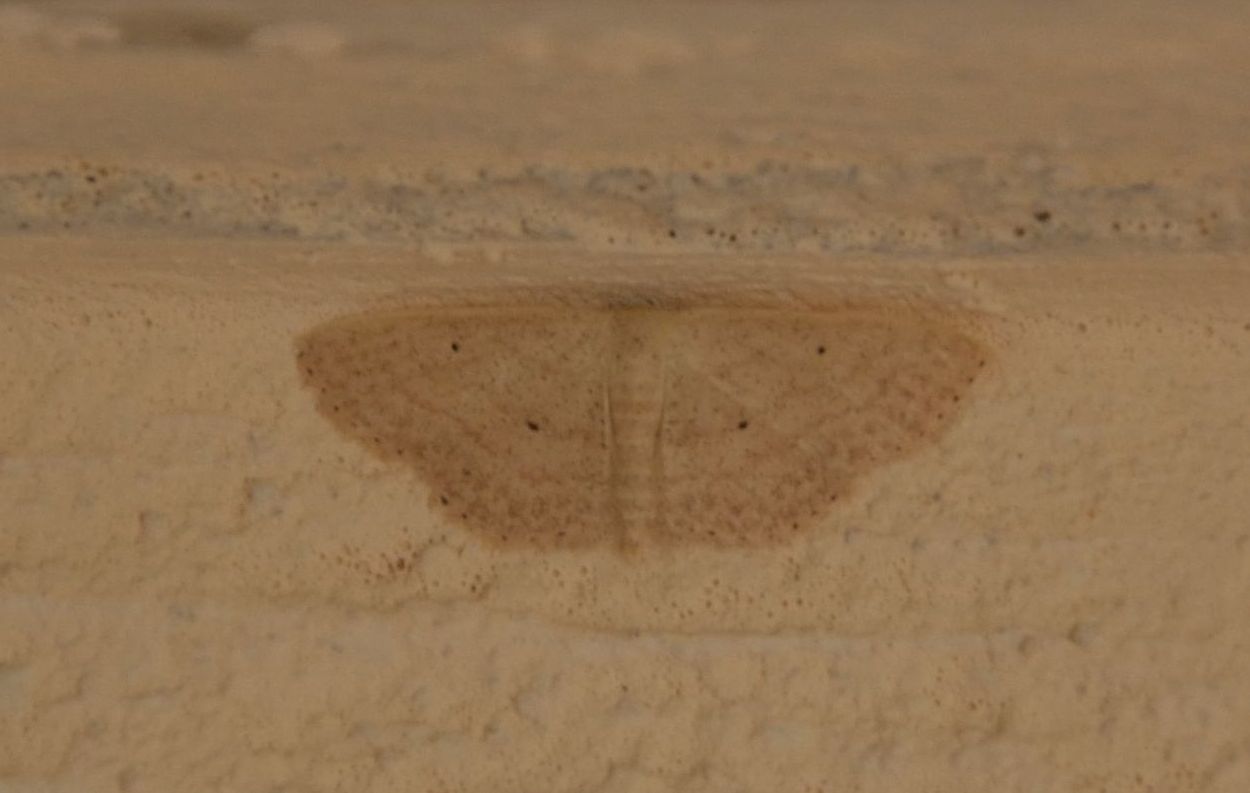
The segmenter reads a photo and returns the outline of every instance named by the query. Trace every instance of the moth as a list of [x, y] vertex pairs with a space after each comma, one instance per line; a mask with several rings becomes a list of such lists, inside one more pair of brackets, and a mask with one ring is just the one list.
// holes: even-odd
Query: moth
[[436, 511], [492, 545], [519, 548], [557, 548], [687, 546], [750, 547], [783, 542], [819, 523], [868, 474], [933, 444], [955, 421], [988, 355], [984, 344], [955, 319], [900, 304], [868, 303], [823, 309], [735, 306], [523, 306], [431, 307], [368, 313], [334, 319], [311, 329], [297, 340], [296, 362], [322, 416], [343, 435], [420, 478]]

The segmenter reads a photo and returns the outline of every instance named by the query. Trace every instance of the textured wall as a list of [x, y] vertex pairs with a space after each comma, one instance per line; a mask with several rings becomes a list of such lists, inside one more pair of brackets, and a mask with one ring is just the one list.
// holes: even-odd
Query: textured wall
[[[1250, 788], [1250, 168], [1244, 138], [1250, 20], [1243, 5], [1068, 7], [753, 4], [465, 6], [278, 2], [226, 4], [0, 6], [0, 603], [0, 791], [229, 791], [660, 791], [848, 793], [1241, 793]], [[709, 507], [676, 527], [732, 527], [739, 541], [608, 543], [559, 541], [555, 525], [578, 491], [526, 457], [514, 405], [552, 412], [598, 358], [617, 404], [644, 395], [620, 436], [654, 453], [642, 426], [671, 427], [682, 404], [741, 405], [753, 387], [751, 430], [813, 422], [831, 447], [868, 425], [844, 411], [845, 390], [779, 387], [814, 382], [798, 360], [757, 347], [764, 336], [859, 361], [909, 407], [950, 386], [934, 361], [960, 346], [900, 344], [940, 314], [988, 353], [950, 415], [855, 402], [885, 436], [921, 416], [914, 443], [861, 465], [811, 469], [852, 486], [791, 533], [748, 534], [785, 511], [761, 500], [804, 439], [748, 447], [723, 439], [686, 458]], [[469, 305], [487, 318], [473, 338], [493, 345], [485, 366], [531, 386], [513, 402], [494, 376], [443, 381], [432, 361], [369, 351], [376, 378], [336, 376], [334, 400], [296, 362], [302, 343], [349, 317], [429, 317]], [[349, 399], [411, 450], [503, 421], [516, 432], [488, 442], [491, 484], [541, 490], [524, 524], [545, 541], [515, 547], [489, 540], [498, 521], [463, 522], [437, 498], [455, 443], [411, 466], [328, 415]], [[567, 361], [500, 329], [499, 316], [602, 317], [625, 306], [648, 313], [637, 351], [616, 340]], [[757, 326], [740, 361], [727, 331], [705, 344], [683, 310], [765, 307], [803, 321]], [[656, 396], [661, 379], [612, 368], [661, 359], [669, 344], [702, 376], [682, 397]], [[425, 383], [458, 383], [439, 392], [437, 422], [411, 410]], [[577, 460], [627, 459], [652, 481], [662, 469], [606, 446]], [[820, 312], [890, 306], [852, 323]], [[652, 505], [626, 526], [646, 537]], [[580, 455], [593, 433], [565, 433]], [[593, 536], [601, 520], [568, 518]]]
[[[956, 425], [932, 448], [871, 473], [853, 498], [795, 541], [769, 548], [665, 547], [622, 558], [614, 550], [520, 550], [488, 546], [431, 510], [429, 490], [410, 470], [378, 459], [322, 418], [295, 365], [296, 336], [319, 318], [390, 300], [405, 288], [436, 293], [442, 267], [390, 251], [309, 257], [253, 244], [15, 243], [4, 272], [3, 554], [3, 771], [13, 789], [602, 790], [1025, 790], [1239, 790], [1246, 780], [1248, 530], [1250, 421], [1250, 273], [1217, 258], [1065, 264], [1037, 259], [1005, 274], [996, 263], [917, 266], [895, 274], [890, 285], [998, 308], [998, 367], [981, 381]], [[455, 280], [470, 290], [528, 271], [536, 284], [582, 267], [580, 256], [501, 265], [468, 262]], [[785, 262], [785, 276], [862, 283], [864, 271], [827, 275], [820, 260]], [[601, 263], [605, 275], [647, 265], [621, 258]], [[1172, 287], [1180, 278], [1204, 285], [1186, 296]]]

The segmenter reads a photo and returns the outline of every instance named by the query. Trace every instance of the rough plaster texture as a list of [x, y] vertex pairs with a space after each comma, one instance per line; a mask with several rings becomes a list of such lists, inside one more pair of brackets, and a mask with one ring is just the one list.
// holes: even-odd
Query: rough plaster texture
[[[468, 6], [316, 3], [0, 6], [0, 493], [0, 791], [647, 791], [1243, 793], [1250, 785], [1250, 260], [1245, 118], [1250, 16], [1238, 5], [1077, 7], [753, 4]], [[847, 497], [779, 543], [501, 547], [439, 511], [429, 476], [372, 451], [328, 420], [295, 361], [305, 333], [347, 317], [480, 304], [582, 306], [582, 295], [681, 295], [690, 306], [726, 293], [809, 310], [815, 295], [931, 306], [975, 321], [992, 359], [949, 424], [911, 452], [862, 472]]]

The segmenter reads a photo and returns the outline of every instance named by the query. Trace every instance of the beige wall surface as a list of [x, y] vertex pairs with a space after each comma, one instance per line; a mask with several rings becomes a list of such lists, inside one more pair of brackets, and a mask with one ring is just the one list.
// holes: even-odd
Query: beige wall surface
[[[806, 4], [334, 4], [327, 2], [0, 4], [0, 791], [657, 791], [1239, 793], [1250, 788], [1250, 103], [1250, 16], [1243, 5]], [[652, 503], [610, 508], [553, 473], [572, 460], [651, 460], [689, 463], [684, 524]], [[453, 327], [473, 388], [420, 357], [378, 352], [388, 333], [426, 341]], [[605, 484], [610, 499], [679, 491], [672, 469], [643, 462]], [[488, 450], [461, 521], [444, 485], [471, 443]], [[569, 324], [634, 328], [574, 353], [535, 343]], [[838, 497], [789, 524], [796, 492], [824, 476]], [[851, 374], [823, 387], [790, 345]], [[602, 388], [609, 416], [572, 410], [576, 388]], [[332, 337], [328, 381], [300, 355]], [[675, 374], [655, 381], [626, 367], [655, 358]], [[538, 433], [590, 423], [609, 439]], [[882, 396], [849, 403], [866, 370]], [[654, 441], [613, 421], [660, 426]], [[367, 431], [333, 415], [336, 405], [369, 422]]]

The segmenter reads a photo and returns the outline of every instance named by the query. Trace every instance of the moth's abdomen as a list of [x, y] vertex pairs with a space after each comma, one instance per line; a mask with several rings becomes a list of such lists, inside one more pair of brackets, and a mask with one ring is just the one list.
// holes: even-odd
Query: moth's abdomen
[[664, 322], [657, 322], [653, 313], [622, 312], [613, 318], [606, 384], [611, 513], [609, 517], [622, 547], [634, 547], [662, 517], [664, 507], [661, 428], [665, 396]]

